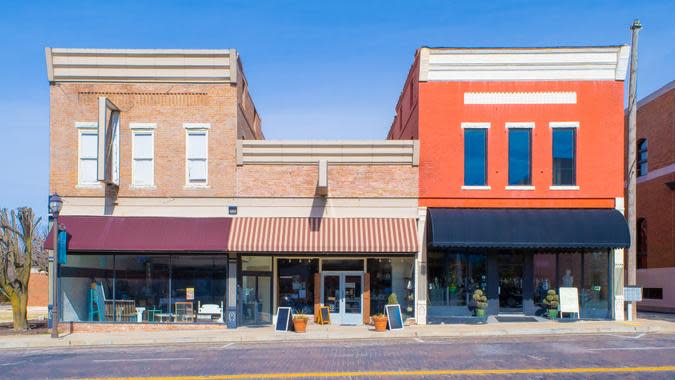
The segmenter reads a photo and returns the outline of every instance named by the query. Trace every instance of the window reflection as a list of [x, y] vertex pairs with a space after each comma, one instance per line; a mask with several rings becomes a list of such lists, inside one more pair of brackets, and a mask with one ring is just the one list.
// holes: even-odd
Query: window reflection
[[509, 185], [531, 185], [531, 129], [523, 129], [513, 128], [509, 130], [509, 145], [508, 149], [509, 153], [509, 166], [508, 171]]
[[475, 289], [487, 290], [486, 256], [482, 254], [476, 254], [428, 252], [428, 299], [430, 316], [436, 315], [440, 316], [447, 315], [468, 316], [472, 315], [471, 304], [471, 297]]
[[279, 306], [286, 307], [291, 307], [295, 313], [310, 314], [314, 314], [314, 274], [318, 272], [318, 259], [277, 259], [278, 270]]
[[465, 129], [464, 134], [464, 185], [469, 186], [482, 186], [487, 184], [486, 173], [486, 169], [487, 147], [486, 143], [487, 133], [487, 129]]
[[555, 128], [553, 131], [553, 185], [576, 185], [576, 165], [575, 161], [576, 149], [576, 130], [573, 128]]

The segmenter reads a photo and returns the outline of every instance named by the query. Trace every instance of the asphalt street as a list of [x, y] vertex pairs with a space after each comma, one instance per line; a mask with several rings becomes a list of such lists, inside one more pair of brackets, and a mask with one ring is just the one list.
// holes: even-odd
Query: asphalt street
[[465, 379], [675, 379], [675, 335], [634, 335], [617, 335], [553, 336], [452, 339], [391, 339], [314, 342], [231, 343], [215, 345], [144, 346], [19, 350], [0, 350], [0, 379], [142, 378], [211, 379], [277, 378], [416, 379], [460, 378]]

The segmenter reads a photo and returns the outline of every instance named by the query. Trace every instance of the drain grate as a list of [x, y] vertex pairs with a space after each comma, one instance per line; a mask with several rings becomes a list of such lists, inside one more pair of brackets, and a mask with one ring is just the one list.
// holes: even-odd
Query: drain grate
[[497, 316], [496, 319], [500, 322], [537, 322], [537, 319], [533, 318], [534, 317], [518, 316]]

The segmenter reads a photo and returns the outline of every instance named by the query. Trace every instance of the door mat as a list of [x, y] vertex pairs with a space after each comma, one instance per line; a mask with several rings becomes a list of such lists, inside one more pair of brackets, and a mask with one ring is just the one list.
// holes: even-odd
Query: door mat
[[534, 317], [520, 316], [498, 316], [494, 317], [496, 318], [498, 322], [537, 322], [537, 319], [533, 318]]

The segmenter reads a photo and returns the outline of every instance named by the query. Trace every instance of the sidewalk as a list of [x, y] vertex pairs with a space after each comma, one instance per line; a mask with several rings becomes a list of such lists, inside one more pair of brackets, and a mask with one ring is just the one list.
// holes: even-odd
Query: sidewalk
[[410, 338], [517, 336], [538, 335], [571, 334], [675, 333], [675, 322], [670, 321], [641, 319], [633, 322], [595, 321], [504, 323], [491, 323], [483, 325], [450, 324], [444, 325], [407, 326], [403, 331], [390, 331], [383, 333], [377, 333], [369, 326], [333, 326], [309, 325], [306, 334], [300, 334], [289, 332], [274, 332], [272, 326], [258, 327], [242, 327], [235, 330], [222, 329], [196, 330], [180, 330], [145, 332], [123, 332], [77, 333], [65, 335], [58, 339], [52, 339], [48, 334], [32, 335], [10, 335], [0, 336], [0, 349], [67, 347], [149, 345], [187, 343], [209, 343], [213, 344], [237, 342], [299, 341]]

